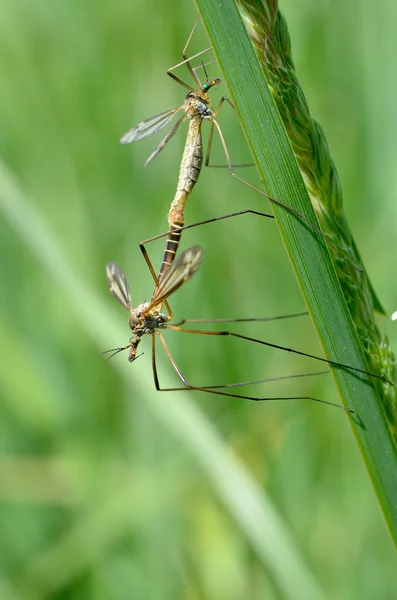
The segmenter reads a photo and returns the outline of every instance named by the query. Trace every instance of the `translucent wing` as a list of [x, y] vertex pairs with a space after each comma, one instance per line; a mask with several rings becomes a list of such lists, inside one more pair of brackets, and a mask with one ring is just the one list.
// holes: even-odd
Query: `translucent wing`
[[106, 266], [106, 277], [110, 292], [119, 302], [119, 303], [130, 312], [131, 306], [130, 287], [124, 271], [114, 262], [108, 262]]
[[193, 246], [180, 254], [175, 260], [171, 266], [162, 278], [158, 287], [155, 291], [148, 307], [146, 308], [145, 313], [149, 312], [153, 307], [164, 301], [167, 297], [173, 293], [183, 284], [191, 278], [194, 273], [198, 270], [204, 255], [202, 246]]
[[162, 150], [168, 142], [174, 135], [182, 122], [188, 117], [185, 113], [177, 122], [175, 125], [157, 147], [155, 150], [149, 157], [146, 161], [144, 165], [146, 167]]
[[153, 134], [165, 127], [171, 122], [177, 112], [178, 112], [185, 106], [181, 106], [157, 115], [138, 124], [125, 133], [122, 137], [120, 141], [121, 144], [126, 144], [140, 140]]

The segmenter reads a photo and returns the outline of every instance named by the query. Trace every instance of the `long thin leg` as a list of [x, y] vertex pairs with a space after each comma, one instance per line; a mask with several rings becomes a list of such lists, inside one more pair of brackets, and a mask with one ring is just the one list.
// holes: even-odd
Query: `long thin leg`
[[[245, 214], [253, 214], [264, 217], [274, 219], [274, 216], [266, 213], [262, 213], [258, 211], [254, 211], [250, 209], [236, 212], [195, 223], [182, 227], [178, 227], [177, 232], [178, 234], [187, 229], [206, 224]], [[146, 249], [145, 244], [170, 235], [171, 234], [175, 233], [175, 230], [171, 230], [147, 239], [141, 242], [139, 246], [156, 286], [158, 287], [159, 281], [148, 254]], [[171, 319], [172, 315], [172, 312], [167, 301], [165, 301], [166, 309]]]
[[[154, 333], [158, 335], [173, 368], [182, 382], [185, 387], [180, 389], [185, 389], [190, 388], [190, 385], [180, 370], [170, 352], [162, 334], [157, 330]], [[153, 333], [152, 337], [153, 341], [152, 346], [152, 367], [154, 376], [154, 380], [155, 386], [157, 391], [164, 391], [160, 387], [158, 375], [156, 362], [155, 343], [155, 338]]]
[[[213, 64], [218, 63], [217, 59], [215, 59], [204, 63], [203, 61], [202, 64], [198, 65], [193, 69], [195, 73], [198, 69], [204, 69], [206, 72], [206, 67], [207, 67]], [[204, 51], [207, 51], [213, 48], [209, 48]]]
[[233, 332], [229, 331], [206, 331], [183, 328], [175, 325], [166, 325], [165, 328], [186, 333], [190, 333], [202, 335], [225, 336], [229, 336], [267, 346], [275, 349], [284, 351], [320, 361], [339, 368], [348, 369], [354, 372], [366, 375], [383, 381], [395, 387], [393, 383], [383, 376], [368, 372], [359, 368], [323, 358], [290, 348], [268, 342]]
[[[172, 72], [174, 70], [184, 65], [186, 65], [190, 73], [198, 87], [201, 88], [201, 83], [194, 70], [190, 65], [190, 61], [211, 50], [213, 47], [209, 47], [188, 58], [184, 54], [184, 60], [167, 70], [167, 74], [178, 83], [190, 91], [194, 91], [196, 90], [184, 82]], [[217, 61], [212, 61], [206, 65], [212, 64]], [[196, 68], [203, 68], [202, 64], [201, 67]]]
[[313, 372], [297, 374], [290, 375], [270, 378], [260, 379], [262, 380], [256, 380], [219, 385], [203, 386], [202, 387], [208, 390], [218, 389], [225, 388], [232, 388], [241, 387], [249, 385], [259, 384], [264, 383], [272, 383], [277, 381], [281, 381], [300, 378], [309, 377], [320, 375], [326, 375], [331, 373], [328, 371], [316, 371], [318, 372]]
[[197, 25], [199, 21], [200, 16], [197, 16], [194, 23], [193, 27], [190, 33], [182, 53], [183, 58], [186, 59], [186, 55], [187, 49], [190, 43]]
[[[215, 319], [183, 319], [172, 325], [179, 326], [188, 323], [218, 323], [241, 322], [263, 322], [303, 316], [308, 316], [308, 311], [285, 315], [274, 317], [253, 318]], [[179, 228], [177, 232], [179, 234], [183, 231], [198, 226], [246, 214], [252, 214], [274, 219], [274, 217], [265, 213], [261, 213], [247, 208], [246, 210], [217, 217], [185, 226]], [[168, 231], [157, 235], [142, 241], [139, 245], [141, 251], [152, 276], [156, 286], [160, 283], [157, 276], [152, 263], [145, 247], [146, 244], [161, 238], [170, 236], [170, 234], [175, 233], [172, 229]], [[172, 312], [166, 300], [165, 305], [171, 320]]]
[[159, 381], [156, 362], [156, 358], [155, 337], [155, 333], [152, 333], [152, 369], [154, 381], [155, 386], [156, 390], [159, 390]]
[[165, 388], [161, 388], [160, 385], [157, 371], [156, 360], [154, 334], [152, 345], [152, 364], [154, 379], [156, 390], [161, 392], [195, 390], [222, 396], [248, 400], [253, 401], [268, 401], [305, 400], [309, 400], [339, 408], [349, 413], [355, 413], [350, 409], [346, 409], [341, 405], [336, 404], [310, 396], [272, 397], [264, 397], [248, 396], [219, 391], [218, 387], [237, 387], [240, 385], [247, 385], [250, 383], [256, 383], [265, 382], [265, 380], [252, 382], [246, 382], [239, 384], [227, 384], [223, 386], [210, 386], [206, 387], [190, 385], [181, 372], [170, 352], [162, 334], [158, 331], [156, 331], [165, 350], [168, 358], [171, 364], [184, 386], [185, 387]]
[[[321, 375], [329, 374], [329, 371], [320, 371], [318, 372], [314, 372], [262, 379], [236, 383], [206, 386], [199, 386], [208, 390], [223, 388], [229, 388], [242, 387], [248, 385], [263, 383], [269, 383], [277, 381]], [[163, 336], [159, 331], [154, 332], [159, 336], [168, 358], [170, 360], [171, 364], [185, 387], [180, 389], [192, 388], [192, 387], [183, 375], [171, 354]], [[152, 365], [156, 390], [161, 391], [167, 391], [160, 388], [156, 362], [155, 343], [155, 337], [153, 334], [152, 341]]]
[[224, 165], [210, 165], [209, 163], [213, 137], [214, 127], [216, 127], [218, 132], [225, 155], [227, 164], [225, 165], [228, 169], [230, 174], [239, 181], [268, 199], [272, 202], [286, 209], [291, 213], [297, 216], [323, 237], [325, 241], [334, 251], [338, 255], [350, 266], [361, 273], [362, 269], [351, 263], [346, 258], [327, 237], [320, 228], [307, 219], [298, 211], [267, 194], [240, 177], [233, 171], [236, 166], [242, 167], [251, 166], [250, 164], [236, 165], [232, 164], [222, 131], [215, 117], [218, 115], [225, 101], [236, 111], [234, 104], [224, 95], [220, 101], [217, 108], [214, 112], [211, 121], [211, 126], [205, 160], [205, 166], [213, 168], [224, 168]]
[[181, 66], [186, 65], [187, 68], [192, 78], [195, 82], [199, 89], [201, 87], [201, 83], [197, 75], [192, 67], [190, 63], [192, 59], [199, 57], [213, 48], [210, 47], [188, 58], [186, 53], [191, 40], [200, 17], [197, 17], [194, 24], [184, 48], [182, 52], [183, 61], [175, 65], [167, 70], [167, 74], [184, 87], [191, 91], [195, 91], [189, 86], [172, 73], [172, 71]]
[[[188, 58], [184, 54], [185, 59], [167, 70], [167, 73], [171, 72], [176, 69], [184, 65], [207, 52], [213, 49], [211, 48], [213, 47], [209, 47]], [[196, 67], [194, 68], [202, 68], [208, 66], [217, 62], [217, 60], [213, 60], [211, 61], [203, 64]], [[198, 83], [200, 87], [201, 83], [198, 79]]]
[[217, 107], [213, 114], [214, 117], [217, 117], [225, 101], [226, 102], [227, 102], [235, 112], [237, 112], [235, 106], [227, 96], [223, 96], [219, 102]]
[[191, 61], [187, 59], [187, 49], [189, 45], [193, 35], [196, 27], [199, 20], [199, 17], [197, 17], [194, 24], [191, 32], [186, 43], [182, 53], [183, 59], [185, 60], [186, 64], [187, 67], [193, 79], [199, 87], [201, 87], [201, 83], [196, 74], [191, 66], [190, 62]]
[[363, 272], [362, 269], [348, 261], [341, 251], [340, 252], [321, 230], [319, 227], [314, 224], [298, 211], [262, 191], [240, 177], [234, 172], [222, 131], [219, 125], [214, 118], [212, 121], [218, 131], [225, 155], [230, 174], [236, 179], [268, 199], [273, 203], [278, 205], [286, 209], [291, 213], [295, 215], [312, 229], [317, 232], [334, 251], [340, 257], [352, 268], [359, 272]]
[[[240, 211], [194, 223], [177, 229], [179, 233], [188, 229], [235, 217], [247, 214], [251, 214], [273, 219], [274, 216], [266, 213], [262, 213], [251, 209], [245, 209], [247, 210]], [[146, 239], [139, 244], [139, 246], [153, 278], [157, 287], [158, 284], [158, 278], [148, 255], [145, 245], [158, 239], [168, 236], [174, 232], [171, 230]], [[202, 321], [201, 320], [189, 320], [182, 320], [175, 325], [180, 325], [184, 323], [195, 322], [222, 322], [221, 320], [216, 321], [212, 320]], [[172, 313], [167, 302], [166, 304], [167, 311], [171, 317]], [[223, 322], [235, 322], [236, 320], [225, 320]], [[239, 320], [242, 322], [246, 322], [248, 320]], [[308, 314], [306, 313], [298, 313], [301, 314]]]
[[[152, 264], [145, 247], [144, 248], [144, 243], [140, 243], [140, 249], [142, 253], [151, 274], [155, 283], [155, 288], [158, 286], [159, 282], [155, 271]], [[164, 300], [164, 304], [165, 306], [170, 319], [172, 318], [172, 312], [167, 300]]]
[[[211, 223], [246, 214], [251, 214], [260, 216], [271, 219], [274, 219], [274, 216], [269, 214], [249, 209], [244, 210], [235, 212], [205, 220], [181, 227], [179, 231], [184, 231], [201, 225], [205, 225]], [[157, 235], [140, 242], [140, 248], [145, 256], [144, 246], [148, 243], [167, 236], [172, 233], [172, 229]]]
[[217, 395], [240, 399], [243, 399], [251, 401], [277, 401], [300, 400], [308, 400], [342, 409], [347, 413], [353, 414], [356, 412], [352, 409], [349, 409], [337, 404], [317, 398], [309, 396], [272, 397], [261, 397], [247, 396], [229, 393], [202, 387], [188, 386], [189, 387], [175, 388], [161, 388], [157, 391], [164, 392], [170, 392], [191, 390], [205, 392]]
[[[212, 147], [213, 138], [213, 134], [215, 125], [214, 121], [216, 116], [218, 115], [225, 101], [236, 111], [236, 110], [232, 102], [225, 96], [223, 96], [220, 101], [210, 120], [211, 124], [208, 141], [206, 154], [204, 163], [206, 167], [211, 168], [228, 168], [230, 171], [229, 164], [223, 165], [215, 165], [209, 164], [211, 151]], [[232, 168], [250, 167], [255, 166], [255, 163], [248, 163], [246, 164], [232, 165]]]
[[[187, 226], [179, 227], [176, 232], [179, 237], [182, 231], [201, 225], [207, 224], [245, 214], [253, 214], [264, 217], [274, 219], [274, 216], [249, 209], [246, 210], [228, 214], [192, 224]], [[147, 239], [141, 242], [139, 246], [157, 288], [159, 281], [146, 249], [145, 244], [170, 235], [175, 233], [175, 230], [171, 230]], [[165, 306], [171, 320], [172, 317], [172, 312], [167, 301], [165, 301]], [[168, 247], [165, 252], [169, 251]], [[163, 267], [164, 259], [162, 265]]]
[[191, 92], [193, 92], [196, 90], [184, 82], [178, 77], [173, 73], [169, 71], [167, 71], [167, 75], [168, 75], [175, 81], [182, 86], [187, 89]]
[[212, 323], [210, 324], [219, 323], [235, 323], [262, 322], [268, 322], [277, 320], [281, 320], [309, 315], [308, 311], [291, 314], [278, 316], [274, 317], [244, 318], [230, 318], [208, 319], [183, 319], [175, 323], [172, 323], [173, 326], [179, 327], [184, 324], [189, 323]]

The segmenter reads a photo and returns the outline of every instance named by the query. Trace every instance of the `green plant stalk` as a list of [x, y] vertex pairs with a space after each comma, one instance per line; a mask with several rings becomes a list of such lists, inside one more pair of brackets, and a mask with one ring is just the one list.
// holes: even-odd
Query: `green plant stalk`
[[[342, 189], [337, 171], [331, 157], [325, 135], [320, 125], [311, 117], [308, 104], [295, 72], [291, 51], [291, 43], [286, 21], [278, 9], [278, 2], [267, 0], [239, 0], [245, 24], [256, 49], [272, 95], [278, 109], [291, 144], [314, 209], [323, 231], [338, 250], [340, 255], [329, 249], [351, 315], [372, 372], [391, 380], [395, 378], [395, 358], [386, 337], [381, 335], [374, 318], [374, 312], [386, 315], [366, 273], [343, 211]], [[384, 385], [379, 381], [378, 385], [391, 428], [395, 436], [397, 432], [397, 400], [395, 387]], [[362, 273], [346, 268], [346, 264], [339, 255], [344, 256], [352, 263], [361, 267]]]
[[[240, 115], [241, 123], [267, 193], [302, 214], [309, 222], [318, 223], [283, 124], [270, 92], [262, 69], [234, 0], [222, 0], [221, 4], [208, 0], [195, 0], [212, 42], [215, 53], [230, 89], [232, 99]], [[328, 359], [369, 371], [369, 367], [349, 311], [325, 241], [300, 219], [284, 208], [270, 202], [284, 243], [305, 301]], [[368, 378], [340, 368], [332, 368], [332, 372], [344, 405], [355, 412], [350, 421], [395, 545], [397, 545], [397, 453], [379, 393], [383, 386], [377, 386]]]

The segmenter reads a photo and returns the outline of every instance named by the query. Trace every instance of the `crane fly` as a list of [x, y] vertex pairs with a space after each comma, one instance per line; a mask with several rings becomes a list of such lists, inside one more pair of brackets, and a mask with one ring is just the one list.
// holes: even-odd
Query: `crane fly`
[[[205, 119], [215, 123], [215, 118], [225, 100], [222, 98], [215, 112], [208, 93], [212, 87], [222, 82], [218, 77], [209, 81], [207, 73], [205, 82], [201, 83], [195, 71], [191, 65], [191, 60], [211, 49], [209, 48], [188, 59], [186, 53], [187, 49], [197, 23], [197, 19], [183, 51], [183, 62], [168, 69], [167, 74], [189, 91], [182, 105], [155, 116], [138, 124], [127, 132], [120, 140], [122, 145], [143, 139], [157, 132], [168, 125], [181, 110], [183, 113], [176, 123], [145, 162], [145, 167], [158, 155], [185, 120], [189, 120], [189, 125], [185, 147], [181, 162], [176, 193], [170, 207], [168, 215], [169, 231], [164, 259], [158, 277], [160, 281], [174, 259], [179, 245], [181, 235], [180, 230], [184, 225], [184, 209], [189, 196], [198, 180], [203, 164], [202, 124]], [[176, 76], [172, 71], [183, 64], [186, 65], [198, 89], [191, 87]]]
[[[226, 101], [235, 111], [234, 105], [226, 96], [222, 97], [215, 111], [208, 93], [212, 88], [221, 83], [220, 77], [209, 80], [205, 63], [201, 65], [205, 70], [206, 80], [203, 84], [196, 73], [198, 67], [192, 68], [191, 61], [213, 49], [209, 47], [189, 58], [187, 56], [187, 50], [197, 24], [197, 18], [182, 53], [183, 61], [167, 70], [167, 75], [188, 91], [183, 104], [139, 123], [127, 131], [120, 140], [123, 145], [141, 140], [154, 134], [171, 124], [175, 116], [183, 110], [182, 115], [145, 162], [145, 167], [162, 151], [184, 121], [188, 120], [189, 126], [184, 150], [181, 162], [176, 192], [168, 213], [169, 228], [164, 256], [158, 276], [159, 282], [174, 260], [185, 224], [184, 211], [188, 199], [200, 175], [203, 163], [202, 121], [209, 121], [211, 125], [205, 160], [205, 167], [218, 167], [222, 165], [209, 165], [214, 129], [217, 129], [226, 159], [226, 166], [232, 176], [276, 204], [283, 207], [303, 221], [324, 238], [325, 242], [351, 267], [361, 272], [360, 268], [350, 263], [318, 227], [293, 208], [270, 196], [243, 179], [235, 173], [221, 128], [216, 118]], [[173, 70], [185, 65], [197, 88], [193, 88], [175, 75]], [[251, 210], [247, 210], [222, 217], [234, 216], [248, 212], [269, 218], [275, 218], [271, 215]], [[145, 243], [157, 238], [153, 237], [141, 243], [141, 251]], [[255, 166], [252, 164], [243, 164], [238, 167]]]
[[110, 292], [129, 313], [129, 326], [133, 333], [127, 346], [115, 350], [116, 353], [125, 349], [129, 349], [128, 361], [133, 362], [137, 357], [137, 348], [144, 334], [156, 334], [162, 337], [159, 330], [167, 327], [166, 323], [171, 320], [172, 314], [169, 309], [167, 314], [162, 311], [162, 306], [165, 302], [167, 297], [174, 293], [182, 284], [189, 280], [199, 267], [203, 256], [203, 249], [199, 246], [194, 246], [181, 254], [155, 289], [150, 301], [140, 304], [135, 310], [132, 306], [129, 282], [123, 270], [114, 261], [106, 264], [106, 276]]
[[[224, 396], [259, 401], [303, 399], [339, 407], [348, 412], [355, 412], [339, 405], [310, 396], [271, 397], [255, 396], [248, 396], [221, 391], [222, 388], [234, 388], [246, 385], [262, 383], [274, 380], [260, 380], [229, 384], [202, 386], [191, 385], [181, 371], [171, 354], [165, 341], [162, 331], [167, 329], [184, 333], [212, 336], [229, 336], [309, 358], [337, 367], [347, 369], [359, 375], [367, 375], [391, 383], [381, 376], [353, 367], [290, 348], [268, 342], [231, 331], [216, 331], [185, 328], [181, 326], [188, 323], [218, 323], [264, 321], [273, 319], [253, 319], [249, 318], [237, 319], [216, 319], [212, 320], [196, 319], [184, 319], [171, 325], [172, 314], [167, 303], [167, 298], [189, 280], [198, 269], [203, 257], [203, 249], [199, 246], [193, 246], [180, 254], [164, 274], [161, 280], [157, 282], [151, 299], [135, 308], [132, 307], [130, 288], [127, 278], [123, 270], [115, 262], [109, 262], [106, 267], [107, 282], [111, 293], [129, 313], [129, 325], [132, 335], [127, 345], [109, 350], [104, 353], [112, 353], [109, 358], [124, 350], [129, 350], [128, 359], [132, 363], [138, 358], [137, 349], [144, 335], [150, 334], [152, 338], [152, 367], [155, 386], [158, 391], [167, 391], [196, 390]], [[159, 339], [174, 370], [184, 387], [161, 388], [158, 375], [156, 361], [156, 337]], [[294, 316], [302, 316], [305, 312], [298, 315], [287, 315], [279, 318], [288, 318]], [[167, 308], [167, 313], [162, 311], [163, 303]], [[303, 375], [293, 375], [285, 378], [298, 377]], [[313, 375], [321, 373], [310, 373], [305, 375]], [[275, 379], [286, 379], [283, 377]]]

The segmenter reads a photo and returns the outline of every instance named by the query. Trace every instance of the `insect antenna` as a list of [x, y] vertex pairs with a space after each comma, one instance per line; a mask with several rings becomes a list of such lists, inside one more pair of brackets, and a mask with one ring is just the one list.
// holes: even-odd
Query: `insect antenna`
[[[112, 353], [108, 358], [107, 356], [106, 361], [108, 361], [117, 354], [124, 350], [128, 349], [129, 347], [130, 346], [127, 346], [123, 347], [111, 349], [98, 353], [98, 356], [106, 354], [110, 352], [112, 352]], [[145, 353], [143, 352], [134, 358], [134, 362], [141, 356]]]
[[104, 354], [113, 353], [105, 359], [108, 361], [114, 356], [122, 351], [126, 350], [130, 346], [124, 346], [126, 347], [122, 347], [110, 349], [109, 350], [103, 351], [97, 354], [97, 356], [104, 355]]
[[201, 60], [201, 64], [205, 74], [206, 79], [206, 83], [208, 83], [209, 79], [207, 69], [206, 71], [206, 66], [203, 60]]

